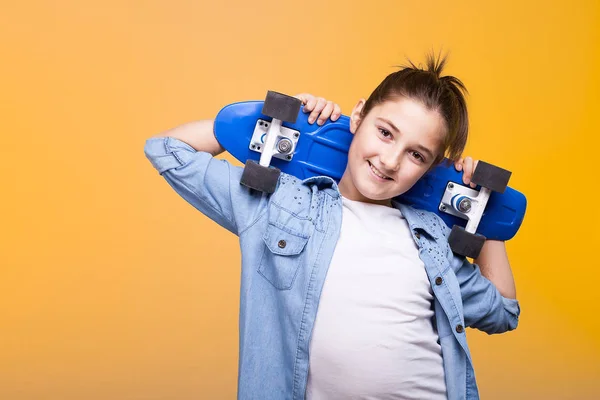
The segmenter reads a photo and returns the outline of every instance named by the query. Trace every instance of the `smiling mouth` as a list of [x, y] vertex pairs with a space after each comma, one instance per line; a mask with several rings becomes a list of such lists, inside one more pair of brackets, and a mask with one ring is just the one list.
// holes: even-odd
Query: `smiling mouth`
[[393, 179], [383, 174], [377, 169], [373, 166], [371, 162], [367, 160], [367, 161], [372, 172], [377, 176], [382, 179], [387, 180], [391, 180]]

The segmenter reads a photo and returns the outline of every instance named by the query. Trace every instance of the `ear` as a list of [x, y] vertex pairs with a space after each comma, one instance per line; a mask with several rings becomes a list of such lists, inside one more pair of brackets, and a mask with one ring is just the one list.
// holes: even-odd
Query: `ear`
[[361, 120], [360, 114], [366, 102], [367, 101], [363, 98], [362, 97], [354, 107], [350, 116], [350, 130], [352, 134], [355, 134], [357, 129], [360, 124]]

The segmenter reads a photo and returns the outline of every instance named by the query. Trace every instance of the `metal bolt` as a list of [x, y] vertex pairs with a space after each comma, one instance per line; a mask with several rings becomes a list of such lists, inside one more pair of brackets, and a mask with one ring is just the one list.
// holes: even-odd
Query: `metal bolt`
[[458, 208], [460, 212], [467, 213], [471, 210], [472, 205], [471, 200], [467, 198], [465, 198], [459, 202]]
[[449, 183], [448, 186], [449, 189], [452, 189], [454, 187], [453, 183]]
[[447, 206], [443, 205], [440, 207], [441, 211], [446, 211], [446, 207]]
[[295, 132], [294, 135], [295, 138], [298, 138], [299, 137], [299, 133]]
[[291, 150], [292, 146], [292, 142], [288, 139], [286, 138], [282, 138], [277, 144], [277, 150], [281, 153], [287, 153]]

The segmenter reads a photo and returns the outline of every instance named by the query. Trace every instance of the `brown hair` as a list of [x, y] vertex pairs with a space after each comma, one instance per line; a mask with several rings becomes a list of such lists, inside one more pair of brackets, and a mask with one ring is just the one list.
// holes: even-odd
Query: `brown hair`
[[447, 158], [452, 162], [458, 161], [465, 147], [468, 135], [468, 114], [465, 99], [463, 93], [469, 93], [464, 85], [458, 78], [451, 76], [440, 76], [446, 63], [447, 55], [437, 59], [431, 52], [427, 57], [426, 69], [417, 67], [408, 59], [409, 65], [398, 66], [402, 69], [387, 76], [371, 94], [361, 110], [361, 121], [373, 107], [389, 100], [394, 100], [400, 97], [410, 98], [421, 102], [427, 109], [439, 112], [446, 124], [446, 133], [442, 150], [433, 163], [432, 168], [442, 162], [447, 152]]

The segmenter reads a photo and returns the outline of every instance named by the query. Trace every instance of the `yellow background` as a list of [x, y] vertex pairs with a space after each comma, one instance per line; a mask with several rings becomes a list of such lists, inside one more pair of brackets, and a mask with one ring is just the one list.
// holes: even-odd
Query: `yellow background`
[[519, 329], [507, 334], [490, 336], [470, 329], [468, 333], [482, 399], [598, 399], [600, 371], [598, 219], [599, 79], [599, 5], [598, 1], [462, 2], [432, 1], [234, 1], [45, 1], [2, 1], [0, 12], [0, 399], [173, 399], [234, 398], [236, 394], [240, 257], [236, 238], [196, 211], [175, 193], [146, 160], [142, 150], [146, 138], [186, 121], [213, 118], [222, 107], [231, 102], [263, 98], [269, 89], [291, 94], [309, 92], [338, 102], [346, 116], [360, 97], [365, 97], [408, 56], [418, 64], [430, 49], [451, 51], [447, 71], [463, 80], [470, 92], [471, 137], [465, 153], [514, 171], [509, 185], [527, 194], [529, 208], [522, 229], [507, 245], [522, 308]]

